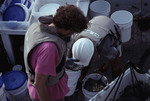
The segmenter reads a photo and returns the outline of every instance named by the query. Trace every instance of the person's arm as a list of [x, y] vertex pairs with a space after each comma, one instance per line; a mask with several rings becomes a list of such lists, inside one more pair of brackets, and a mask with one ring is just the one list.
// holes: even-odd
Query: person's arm
[[38, 96], [39, 96], [40, 100], [41, 101], [51, 101], [50, 96], [48, 90], [48, 86], [46, 86], [46, 82], [48, 78], [48, 75], [43, 75], [35, 73], [35, 78], [34, 87], [36, 88]]
[[100, 71], [104, 72], [105, 71], [111, 66], [114, 73], [119, 74], [120, 74], [121, 71], [120, 66], [120, 61], [119, 57], [120, 53], [116, 48], [117, 47], [112, 46], [112, 44], [114, 41], [111, 37], [110, 35], [109, 35], [105, 37], [101, 43], [97, 48], [98, 53], [102, 56], [103, 56], [109, 60], [104, 66], [99, 69]]

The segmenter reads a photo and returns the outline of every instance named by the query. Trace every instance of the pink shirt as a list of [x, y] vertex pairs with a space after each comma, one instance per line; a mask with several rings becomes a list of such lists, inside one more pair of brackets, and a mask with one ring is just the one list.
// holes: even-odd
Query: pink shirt
[[[40, 74], [49, 75], [55, 76], [56, 74], [56, 65], [59, 59], [59, 56], [57, 48], [55, 44], [50, 42], [46, 42], [44, 43], [43, 43], [37, 46], [33, 51], [31, 57], [31, 64], [36, 73]], [[65, 74], [60, 81], [56, 84], [52, 86], [48, 87], [50, 94], [51, 99], [52, 97], [52, 101], [63, 98], [69, 91], [70, 90], [67, 85], [68, 79], [68, 77], [66, 73]], [[39, 99], [38, 94], [37, 96], [36, 90], [29, 82], [28, 80], [28, 88], [30, 96], [35, 99]]]

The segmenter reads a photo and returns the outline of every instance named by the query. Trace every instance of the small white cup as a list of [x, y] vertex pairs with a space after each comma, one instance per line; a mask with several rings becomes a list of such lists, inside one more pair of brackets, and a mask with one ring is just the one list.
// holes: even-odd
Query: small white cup
[[13, 70], [20, 70], [21, 71], [22, 70], [22, 66], [18, 64], [19, 65], [14, 65], [12, 69]]

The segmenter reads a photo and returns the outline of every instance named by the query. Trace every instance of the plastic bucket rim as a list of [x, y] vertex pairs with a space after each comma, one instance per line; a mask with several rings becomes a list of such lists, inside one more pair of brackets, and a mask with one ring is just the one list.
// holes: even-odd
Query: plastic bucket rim
[[[25, 14], [24, 22], [25, 21], [27, 21], [29, 16], [29, 12], [26, 6], [20, 3], [16, 3], [13, 5], [8, 6], [3, 14], [5, 16], [7, 10], [10, 9], [12, 8], [10, 7], [17, 6], [18, 6], [22, 8]], [[15, 21], [17, 20], [7, 20], [9, 21]], [[8, 21], [6, 20], [4, 20], [4, 17], [3, 19], [4, 21]]]
[[[26, 90], [27, 90], [27, 79], [24, 84], [20, 87], [16, 89], [12, 90], [8, 90], [6, 91], [16, 96], [17, 95], [21, 94], [22, 93]], [[19, 93], [19, 91], [20, 91], [20, 92]]]
[[[133, 22], [133, 17], [132, 13], [126, 10], [120, 10], [113, 12], [110, 17], [110, 18], [114, 20], [116, 24], [121, 25], [127, 24]], [[127, 16], [128, 14], [128, 19], [130, 16], [130, 20], [129, 18], [128, 21], [125, 23], [118, 23], [118, 20], [117, 23], [115, 19], [114, 19], [116, 15], [117, 15], [121, 12], [122, 13], [126, 12]]]
[[4, 74], [3, 77], [4, 84], [6, 87], [5, 80], [4, 82], [5, 76], [6, 78], [8, 74], [13, 72], [16, 73], [14, 72], [19, 72], [23, 74], [22, 77], [23, 75], [24, 79], [21, 86], [21, 83], [19, 87], [15, 87], [14, 89], [10, 89], [11, 88], [7, 89], [5, 86], [5, 90], [10, 91], [14, 90], [15, 89], [17, 89], [21, 87], [22, 87], [22, 85], [26, 82], [26, 78], [27, 78], [24, 72], [23, 72], [19, 70], [14, 70], [16, 71], [10, 71]]
[[93, 11], [90, 13], [94, 14], [99, 15], [103, 14], [102, 15], [104, 14], [105, 15], [110, 13], [110, 11], [106, 12], [107, 11], [101, 12], [97, 12]]
[[[109, 2], [108, 1], [100, 0], [102, 1], [97, 0], [95, 1], [93, 1], [90, 5], [90, 10], [93, 12], [98, 13], [105, 12], [107, 12], [105, 11], [110, 12], [111, 6]], [[107, 9], [104, 10], [100, 12], [94, 11], [96, 10], [91, 9], [91, 5], [94, 3], [96, 3], [97, 2], [105, 2], [107, 5], [108, 3], [108, 5]], [[94, 7], [94, 6], [93, 5], [93, 7]]]
[[[100, 74], [101, 73], [93, 73], [88, 75], [83, 79], [82, 86], [82, 91], [84, 96], [86, 100], [88, 100], [94, 96], [99, 92], [109, 87], [108, 80], [105, 76]], [[84, 89], [85, 82], [88, 80], [88, 76], [92, 76], [90, 75], [94, 76], [95, 75], [99, 75], [104, 77], [101, 77], [107, 80], [107, 84], [106, 85], [102, 90], [95, 92], [89, 92], [88, 90]], [[87, 77], [87, 78], [86, 79], [86, 77]]]
[[132, 27], [133, 23], [133, 22], [133, 21], [126, 24], [116, 24], [118, 25], [120, 29], [127, 29], [131, 27]]
[[19, 3], [15, 3], [15, 5], [19, 5], [20, 6], [24, 9], [26, 16], [24, 21], [28, 21], [29, 17], [29, 9], [24, 5]]
[[[49, 6], [53, 6], [51, 7], [55, 9], [56, 7], [56, 11], [60, 6], [60, 4], [56, 3], [46, 3], [48, 4], [44, 4], [44, 5], [40, 7], [38, 12], [45, 12], [46, 14], [46, 11], [43, 11], [44, 7]], [[53, 13], [53, 12], [52, 11], [52, 13]]]
[[105, 76], [100, 74], [101, 73], [92, 73], [88, 75], [83, 79], [83, 83], [85, 80], [89, 80], [86, 78], [89, 78], [89, 76], [96, 76], [94, 75], [102, 76], [108, 80]]
[[88, 75], [83, 79], [82, 84], [82, 88], [84, 88], [85, 82], [90, 78], [92, 78], [88, 76], [90, 76], [99, 75], [104, 77], [100, 78], [106, 80], [106, 84], [107, 83], [105, 87], [104, 88], [109, 85], [108, 82], [108, 78], [107, 80], [106, 76], [102, 75], [99, 73], [93, 73]]

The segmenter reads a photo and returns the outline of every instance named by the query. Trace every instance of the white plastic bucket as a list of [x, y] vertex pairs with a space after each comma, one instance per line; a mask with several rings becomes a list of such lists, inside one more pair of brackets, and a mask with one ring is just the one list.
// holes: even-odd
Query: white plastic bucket
[[76, 87], [77, 86], [73, 86], [69, 85], [68, 86], [70, 90], [66, 95], [66, 96], [70, 96], [74, 94]]
[[101, 15], [109, 16], [111, 10], [111, 6], [109, 2], [108, 1], [100, 0], [96, 0], [98, 1], [93, 1], [90, 5], [90, 17], [92, 18], [96, 16]]
[[17, 101], [21, 101], [22, 97], [23, 99], [25, 95], [26, 96], [28, 91], [27, 88], [27, 81], [25, 81], [25, 82], [20, 88], [10, 91], [7, 92], [11, 94], [15, 97], [15, 100]]
[[119, 28], [120, 26], [121, 32], [121, 40], [123, 43], [129, 41], [131, 38], [131, 29], [133, 22], [133, 16], [129, 11], [123, 10], [117, 10], [119, 11], [115, 11], [115, 12], [111, 14], [111, 20], [112, 18], [117, 25], [118, 23]]
[[60, 4], [56, 3], [46, 3], [48, 4], [40, 5], [41, 4], [37, 5], [37, 6], [39, 10], [36, 12], [34, 10], [33, 15], [35, 19], [35, 20], [39, 20], [37, 19], [41, 16], [45, 16], [52, 15], [54, 16], [57, 10], [60, 6]]
[[30, 11], [32, 7], [31, 8], [32, 4], [32, 1], [31, 3], [32, 0], [11, 0], [10, 4], [8, 5], [11, 6], [9, 5], [13, 5], [17, 3], [25, 5]]
[[73, 95], [74, 92], [79, 78], [81, 74], [81, 70], [75, 71], [70, 70], [66, 69], [66, 73], [68, 76], [68, 86], [70, 89], [69, 93], [65, 96], [69, 96]]
[[5, 88], [9, 96], [12, 96], [10, 97], [16, 100], [14, 101], [21, 101], [23, 97], [27, 95], [28, 94], [27, 90], [28, 92], [27, 86], [27, 82], [25, 73], [21, 71], [9, 71], [11, 72], [7, 72], [7, 73], [3, 75], [3, 79], [5, 86]]
[[7, 98], [5, 92], [5, 87], [2, 79], [0, 75], [0, 101], [7, 101]]
[[21, 65], [17, 64], [18, 65], [14, 65], [12, 68], [12, 70], [20, 70], [21, 71], [23, 67]]
[[39, 12], [42, 12], [48, 15], [55, 15], [56, 11], [59, 7], [60, 5], [56, 3], [50, 3], [46, 4], [41, 7], [40, 6]]
[[100, 78], [103, 80], [101, 81], [106, 83], [106, 87], [104, 89], [108, 86], [108, 81], [106, 77], [98, 73], [93, 73], [88, 75], [83, 79], [82, 87], [82, 91], [84, 95], [85, 99], [85, 101], [88, 101], [89, 100], [99, 92], [100, 91], [96, 92], [90, 92], [84, 88], [86, 81], [91, 78], [91, 79], [95, 80], [99, 80]]

